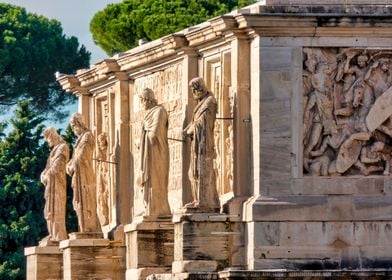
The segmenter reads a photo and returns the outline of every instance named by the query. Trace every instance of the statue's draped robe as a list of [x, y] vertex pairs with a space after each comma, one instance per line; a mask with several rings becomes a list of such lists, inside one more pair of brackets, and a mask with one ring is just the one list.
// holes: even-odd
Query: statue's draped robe
[[109, 177], [108, 167], [107, 156], [106, 158], [107, 149], [99, 152], [98, 156], [97, 173], [97, 214], [101, 227], [107, 225], [109, 222], [109, 208], [108, 204], [109, 202], [108, 175]]
[[217, 103], [212, 93], [208, 93], [203, 99], [199, 101], [194, 110], [192, 121], [190, 125], [193, 126], [193, 135], [191, 147], [191, 159], [189, 172], [189, 176], [191, 183], [193, 200], [197, 202], [200, 209], [216, 209], [220, 207], [218, 194], [216, 187], [216, 178], [213, 163], [215, 157], [214, 138], [214, 128], [217, 110]]
[[60, 241], [68, 238], [67, 236], [65, 220], [66, 212], [66, 165], [69, 159], [69, 148], [67, 144], [63, 142], [61, 142], [53, 148], [48, 158], [45, 170], [41, 173], [46, 176], [46, 183], [44, 196], [45, 198], [44, 216], [47, 222], [48, 231], [50, 240]]
[[[135, 214], [144, 212], [144, 216], [164, 216], [171, 215], [168, 199], [168, 184], [169, 162], [169, 151], [167, 134], [168, 132], [168, 118], [166, 110], [162, 106], [158, 105], [147, 111], [144, 117], [141, 134], [141, 143], [140, 172], [139, 176], [140, 180], [140, 186], [144, 202], [144, 209], [136, 209]], [[155, 141], [153, 144], [152, 140], [155, 136]]]
[[94, 140], [93, 135], [90, 130], [86, 129], [78, 138], [74, 148], [73, 156], [71, 161], [74, 171], [72, 178], [72, 185], [74, 194], [73, 197], [73, 205], [78, 218], [79, 232], [96, 232], [97, 228], [96, 191], [95, 176], [93, 168], [93, 160]]

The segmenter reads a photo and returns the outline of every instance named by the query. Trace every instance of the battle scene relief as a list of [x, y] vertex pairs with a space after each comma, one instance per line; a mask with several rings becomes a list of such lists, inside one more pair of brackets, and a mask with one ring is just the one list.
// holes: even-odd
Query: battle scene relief
[[303, 163], [304, 175], [319, 176], [352, 175], [390, 175], [392, 171], [391, 166], [392, 138], [392, 50], [355, 48], [304, 48], [303, 85]]

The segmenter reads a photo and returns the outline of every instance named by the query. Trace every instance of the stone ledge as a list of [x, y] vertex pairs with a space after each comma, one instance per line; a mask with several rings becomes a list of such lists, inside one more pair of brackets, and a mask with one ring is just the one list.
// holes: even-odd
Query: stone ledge
[[151, 275], [146, 278], [148, 280], [219, 280], [219, 278], [218, 273], [214, 272], [209, 272], [211, 273], [205, 272], [196, 272], [192, 273], [186, 273], [166, 274], [155, 274]]
[[192, 213], [174, 213], [173, 216], [173, 223], [177, 223], [185, 221], [200, 222], [224, 222], [228, 221], [231, 216], [226, 214], [218, 213], [209, 213], [199, 212], [196, 212]]
[[74, 239], [68, 239], [70, 240], [65, 240], [60, 242], [60, 249], [64, 249], [70, 247], [108, 247], [112, 245], [118, 245], [118, 243], [114, 242], [109, 241], [111, 240], [105, 239], [78, 239], [72, 240]]
[[172, 230], [174, 229], [174, 225], [171, 220], [170, 218], [169, 220], [153, 221], [148, 221], [134, 222], [130, 224], [125, 225], [124, 227], [124, 231], [125, 233], [134, 231], [139, 230]]
[[385, 279], [391, 279], [392, 275], [392, 270], [387, 269], [361, 270], [291, 270], [277, 269], [275, 270], [256, 270], [252, 271], [240, 270], [233, 270], [223, 271], [219, 272], [219, 279], [224, 279], [228, 280], [233, 279], [239, 280], [240, 279], [256, 279], [260, 280], [275, 279], [345, 279], [369, 279], [370, 276], [372, 280]]
[[26, 256], [40, 254], [61, 254], [61, 251], [60, 251], [58, 246], [53, 246], [43, 247], [36, 246], [32, 247], [26, 247], [24, 250], [25, 257]]
[[392, 196], [388, 195], [369, 196], [343, 195], [324, 195], [306, 196], [298, 195], [296, 196], [284, 196], [262, 197], [250, 199], [246, 204], [246, 221], [309, 221], [307, 222], [316, 221], [392, 221]]

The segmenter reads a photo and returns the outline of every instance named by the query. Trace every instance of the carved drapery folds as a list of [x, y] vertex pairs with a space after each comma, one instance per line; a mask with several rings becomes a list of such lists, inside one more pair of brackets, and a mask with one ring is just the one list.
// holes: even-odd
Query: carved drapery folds
[[233, 119], [234, 97], [234, 91], [230, 88], [231, 82], [231, 72], [230, 53], [227, 52], [206, 63], [206, 68], [207, 76], [206, 83], [208, 88], [211, 88], [217, 103], [217, 118], [215, 122], [214, 135], [215, 150], [214, 167], [216, 175], [216, 184], [218, 193], [223, 200], [227, 199], [233, 194], [233, 153], [234, 149], [233, 144]]
[[303, 162], [304, 174], [316, 176], [347, 175], [353, 175], [390, 174], [392, 124], [392, 75], [391, 71], [392, 51], [376, 49], [342, 48], [304, 48], [303, 90]]
[[94, 115], [95, 113], [93, 128], [94, 126], [94, 134], [96, 137], [95, 158], [94, 158], [97, 188], [97, 215], [101, 228], [110, 224], [114, 218], [111, 214], [111, 210], [115, 203], [115, 193], [116, 163], [115, 148], [116, 142], [114, 137], [114, 96], [115, 92], [113, 87], [108, 89], [97, 94], [94, 99], [95, 106]]
[[97, 213], [98, 217], [101, 227], [107, 225], [109, 222], [109, 175], [108, 152], [108, 140], [107, 133], [103, 132], [98, 135], [97, 144], [97, 206]]
[[169, 182], [169, 202], [172, 209], [180, 208], [182, 203], [181, 197], [173, 194], [179, 193], [182, 187], [182, 132], [183, 123], [182, 112], [182, 100], [181, 96], [182, 92], [182, 64], [178, 63], [170, 66], [166, 68], [148, 75], [141, 77], [135, 79], [132, 100], [133, 107], [131, 114], [131, 139], [135, 139], [135, 143], [131, 146], [132, 148], [133, 161], [136, 163], [140, 162], [141, 152], [140, 148], [141, 130], [145, 112], [140, 102], [139, 94], [146, 88], [152, 89], [158, 102], [168, 112], [168, 132], [170, 157]]

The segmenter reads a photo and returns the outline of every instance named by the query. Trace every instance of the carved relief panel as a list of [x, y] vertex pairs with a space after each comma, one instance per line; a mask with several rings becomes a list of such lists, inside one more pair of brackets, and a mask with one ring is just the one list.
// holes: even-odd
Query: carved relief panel
[[96, 147], [94, 159], [95, 163], [95, 167], [97, 190], [97, 213], [101, 227], [109, 225], [113, 218], [111, 214], [112, 209], [114, 212], [116, 203], [115, 198], [115, 166], [116, 162], [114, 150], [114, 101], [114, 92], [112, 88], [110, 88], [94, 96], [94, 106], [95, 110], [94, 115], [94, 134], [96, 138]]
[[[133, 161], [135, 164], [135, 173], [138, 167], [137, 165], [140, 161], [140, 152], [138, 148], [144, 112], [141, 106], [138, 95], [143, 89], [147, 87], [153, 90], [159, 105], [160, 104], [167, 110], [169, 126], [168, 131], [170, 157], [169, 180], [169, 194], [172, 190], [181, 192], [182, 184], [182, 145], [183, 147], [182, 132], [184, 118], [182, 106], [182, 65], [179, 63], [160, 70], [148, 75], [134, 79], [133, 102], [133, 108], [131, 114], [131, 139], [135, 139], [135, 144], [130, 148], [133, 156]], [[169, 196], [169, 201], [172, 208], [181, 208], [182, 197]]]
[[221, 54], [217, 57], [207, 60], [206, 65], [207, 74], [206, 79], [207, 86], [213, 93], [218, 103], [218, 109], [217, 118], [215, 124], [215, 143], [216, 157], [214, 162], [214, 166], [216, 174], [217, 186], [218, 192], [221, 196], [232, 193], [233, 189], [233, 104], [232, 93], [230, 89], [231, 81], [231, 74], [230, 53], [226, 52]]
[[392, 71], [391, 67], [392, 57], [392, 50], [349, 48], [304, 48], [303, 85], [303, 167], [305, 175], [320, 176], [347, 175], [387, 175], [391, 174], [392, 130]]

